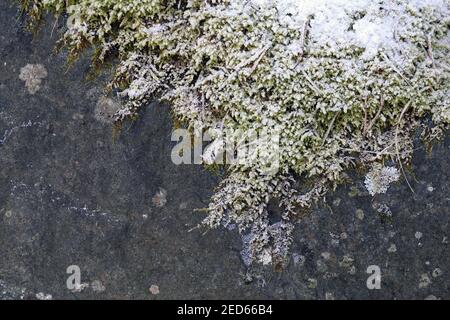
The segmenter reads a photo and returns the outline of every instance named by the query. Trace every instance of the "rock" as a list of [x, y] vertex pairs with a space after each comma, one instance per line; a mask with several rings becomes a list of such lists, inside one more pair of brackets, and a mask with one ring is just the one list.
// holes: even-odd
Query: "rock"
[[[47, 21], [34, 39], [16, 20], [18, 10], [16, 0], [0, 1], [0, 164], [0, 299], [34, 299], [50, 295], [54, 299], [142, 299], [156, 298], [149, 290], [148, 278], [161, 286], [157, 297], [171, 299], [230, 299], [241, 298], [264, 299], [324, 299], [371, 299], [374, 295], [366, 288], [367, 266], [378, 264], [383, 275], [389, 275], [389, 287], [383, 281], [375, 297], [382, 299], [422, 299], [431, 293], [440, 299], [450, 299], [448, 272], [450, 265], [448, 246], [450, 215], [448, 203], [450, 164], [448, 160], [449, 139], [434, 145], [430, 154], [418, 143], [411, 170], [418, 179], [409, 179], [416, 192], [414, 196], [402, 180], [391, 185], [386, 194], [377, 194], [374, 199], [363, 189], [361, 176], [354, 172], [348, 173], [359, 186], [342, 185], [327, 195], [334, 214], [330, 216], [328, 208], [314, 207], [301, 220], [293, 236], [293, 262], [278, 273], [269, 266], [246, 266], [240, 256], [242, 240], [238, 230], [228, 231], [221, 228], [206, 233], [201, 229], [190, 230], [202, 221], [204, 213], [192, 210], [205, 208], [214, 189], [218, 184], [219, 177], [197, 165], [177, 166], [170, 161], [172, 122], [169, 106], [156, 102], [149, 104], [135, 122], [125, 123], [121, 131], [113, 134], [110, 124], [118, 103], [113, 96], [104, 97], [102, 91], [107, 77], [103, 75], [93, 81], [85, 81], [89, 61], [84, 57], [67, 72], [65, 53], [52, 55], [56, 37], [49, 37], [55, 21]], [[74, 293], [67, 289], [67, 267], [74, 264], [81, 266], [81, 284], [89, 284], [84, 290]], [[45, 67], [47, 75], [41, 72], [31, 91], [23, 94], [30, 72], [19, 79], [20, 69], [29, 64], [39, 64]], [[418, 229], [422, 234], [420, 249], [412, 237]], [[396, 254], [391, 254], [386, 250], [394, 240], [391, 234], [395, 234]], [[256, 281], [242, 281], [248, 271]], [[315, 283], [304, 279], [317, 279], [317, 289], [310, 289]], [[427, 190], [427, 184], [433, 185], [433, 193]], [[418, 181], [427, 181], [420, 190]]]

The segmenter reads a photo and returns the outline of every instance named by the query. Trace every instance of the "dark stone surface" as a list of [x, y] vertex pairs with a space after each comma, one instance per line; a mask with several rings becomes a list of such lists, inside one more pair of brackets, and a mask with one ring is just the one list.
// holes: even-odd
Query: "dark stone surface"
[[[240, 258], [241, 241], [238, 233], [223, 230], [211, 231], [191, 230], [204, 216], [192, 209], [205, 207], [219, 178], [198, 166], [174, 166], [170, 160], [171, 142], [171, 122], [168, 106], [155, 104], [148, 106], [139, 121], [127, 126], [115, 139], [110, 125], [97, 119], [95, 111], [104, 83], [102, 77], [91, 82], [84, 80], [88, 70], [88, 59], [83, 59], [67, 72], [64, 54], [51, 54], [59, 31], [52, 20], [34, 37], [23, 29], [14, 0], [1, 0], [0, 5], [0, 299], [17, 298], [34, 299], [39, 292], [57, 299], [103, 298], [112, 299], [136, 299], [267, 298], [316, 299], [395, 298], [399, 299], [450, 298], [449, 157], [450, 141], [437, 145], [429, 155], [419, 146], [415, 156], [411, 181], [416, 194], [411, 193], [404, 181], [394, 184], [386, 194], [372, 198], [364, 189], [361, 176], [355, 177], [355, 183], [343, 186], [328, 197], [329, 206], [323, 205], [317, 208], [298, 225], [293, 249], [294, 257], [284, 271], [276, 272], [269, 268], [246, 269]], [[20, 69], [28, 64], [43, 64], [48, 72], [38, 92], [31, 96], [19, 78]], [[81, 282], [91, 284], [80, 292], [72, 292], [66, 288], [66, 268], [77, 264], [81, 270]], [[366, 268], [378, 264], [382, 273], [381, 290], [368, 290]], [[152, 203], [152, 197], [160, 188], [167, 190], [167, 204], [160, 209]], [[152, 295], [149, 291], [150, 285], [159, 285], [160, 294]], [[93, 281], [100, 281], [105, 290], [94, 290]], [[391, 214], [377, 212], [381, 205], [389, 207]]]

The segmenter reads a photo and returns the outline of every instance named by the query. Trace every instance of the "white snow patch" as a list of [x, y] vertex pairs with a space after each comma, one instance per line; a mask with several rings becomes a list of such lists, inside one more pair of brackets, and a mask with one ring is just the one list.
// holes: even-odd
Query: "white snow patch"
[[[302, 28], [306, 21], [310, 19], [309, 35], [312, 43], [322, 46], [326, 46], [332, 49], [337, 49], [344, 45], [346, 47], [355, 46], [365, 49], [362, 59], [372, 59], [381, 49], [389, 52], [394, 60], [402, 45], [395, 37], [396, 30], [405, 22], [398, 18], [406, 13], [406, 9], [416, 11], [426, 7], [448, 11], [448, 2], [444, 0], [421, 0], [391, 1], [356, 0], [249, 0], [234, 0], [238, 4], [243, 2], [262, 9], [277, 8], [282, 23], [294, 28]], [[290, 46], [295, 50], [296, 46]]]

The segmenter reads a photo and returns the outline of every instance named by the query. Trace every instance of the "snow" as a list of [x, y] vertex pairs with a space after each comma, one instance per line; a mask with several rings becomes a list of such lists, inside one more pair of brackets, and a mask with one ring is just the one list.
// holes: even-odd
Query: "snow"
[[[250, 0], [251, 5], [267, 9], [276, 7], [280, 15], [280, 21], [294, 28], [302, 28], [306, 21], [311, 17], [309, 32], [311, 42], [321, 46], [327, 46], [332, 49], [336, 49], [342, 46], [349, 46], [354, 45], [365, 49], [362, 59], [372, 59], [381, 48], [390, 51], [400, 51], [399, 43], [395, 38], [395, 33], [402, 22], [399, 17], [406, 13], [405, 9], [418, 10], [425, 7], [438, 8], [448, 8], [448, 0], [412, 0], [396, 1], [392, 0], [384, 1], [362, 0]], [[299, 48], [291, 45], [291, 49]], [[241, 2], [244, 0], [235, 0]]]

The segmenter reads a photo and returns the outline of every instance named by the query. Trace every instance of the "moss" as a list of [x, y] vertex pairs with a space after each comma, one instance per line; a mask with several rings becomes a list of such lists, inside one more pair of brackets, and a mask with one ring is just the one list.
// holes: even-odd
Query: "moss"
[[[393, 11], [400, 22], [396, 35], [401, 48], [400, 61], [392, 56], [393, 50], [379, 49], [367, 59], [364, 48], [355, 43], [341, 43], [337, 48], [326, 42], [309, 38], [315, 17], [308, 17], [300, 26], [286, 23], [273, 7], [260, 8], [238, 1], [216, 0], [205, 1], [151, 0], [21, 0], [22, 6], [29, 14], [30, 21], [38, 23], [47, 11], [59, 15], [68, 12], [70, 23], [60, 43], [68, 50], [70, 59], [76, 58], [88, 47], [95, 47], [93, 65], [97, 69], [114, 56], [118, 62], [110, 87], [119, 90], [124, 103], [115, 116], [118, 123], [137, 116], [139, 109], [149, 101], [156, 98], [170, 102], [176, 123], [186, 123], [189, 128], [215, 128], [218, 123], [224, 128], [241, 132], [264, 131], [271, 136], [279, 136], [279, 170], [269, 174], [260, 169], [266, 164], [260, 159], [250, 165], [234, 164], [225, 166], [227, 174], [212, 198], [204, 224], [214, 228], [231, 222], [237, 224], [241, 233], [251, 233], [252, 259], [263, 262], [273, 262], [277, 265], [285, 259], [291, 239], [292, 223], [331, 187], [342, 180], [343, 171], [356, 165], [367, 167], [388, 158], [398, 162], [408, 162], [412, 154], [412, 133], [425, 118], [431, 116], [436, 127], [443, 128], [449, 123], [449, 47], [443, 41], [448, 35], [449, 21], [446, 8], [423, 7], [416, 10], [405, 1], [391, 1], [370, 8], [365, 13], [355, 12], [348, 31], [354, 29], [359, 19], [372, 15], [374, 19], [388, 18], [382, 15]], [[269, 221], [268, 202], [275, 197], [283, 210], [281, 225], [276, 227]], [[266, 146], [261, 144], [256, 151], [262, 155], [267, 154]], [[305, 180], [311, 181], [311, 187], [305, 191]]]

